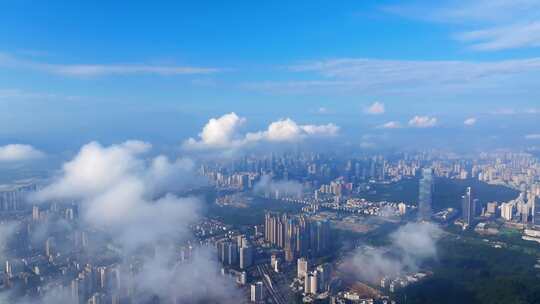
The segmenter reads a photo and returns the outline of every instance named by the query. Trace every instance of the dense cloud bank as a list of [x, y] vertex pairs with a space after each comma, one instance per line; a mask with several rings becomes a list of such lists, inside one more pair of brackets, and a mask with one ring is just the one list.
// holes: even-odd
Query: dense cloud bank
[[[195, 165], [191, 160], [182, 158], [171, 160], [165, 156], [148, 157], [152, 145], [139, 141], [128, 141], [120, 144], [105, 146], [95, 142], [84, 145], [73, 159], [67, 161], [53, 181], [29, 198], [35, 204], [54, 202], [76, 202], [79, 206], [80, 224], [109, 238], [122, 249], [123, 261], [118, 267], [130, 267], [131, 257], [136, 257], [143, 267], [132, 283], [140, 293], [150, 296], [157, 296], [167, 301], [178, 299], [189, 298], [192, 302], [213, 300], [238, 302], [238, 291], [229, 279], [219, 275], [219, 266], [215, 259], [211, 248], [205, 247], [195, 251], [191, 259], [179, 263], [178, 245], [192, 238], [189, 226], [199, 220], [202, 202], [196, 197], [177, 196], [181, 192], [197, 186], [205, 185], [205, 181], [195, 174]], [[66, 295], [46, 293], [39, 303], [58, 303]], [[0, 228], [0, 247], [14, 230]], [[140, 248], [152, 248], [152, 254], [141, 254]], [[38, 230], [46, 234], [47, 228]], [[26, 304], [27, 300], [22, 300], [22, 304]]]

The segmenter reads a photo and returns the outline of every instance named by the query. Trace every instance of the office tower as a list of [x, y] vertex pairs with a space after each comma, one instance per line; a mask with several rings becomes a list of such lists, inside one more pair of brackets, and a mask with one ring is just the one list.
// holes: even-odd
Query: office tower
[[316, 271], [314, 271], [310, 273], [307, 278], [306, 281], [309, 281], [309, 293], [312, 294], [317, 294], [318, 292], [318, 272]]
[[492, 215], [496, 213], [497, 207], [497, 202], [490, 202], [488, 203], [487, 204], [487, 213]]
[[535, 197], [534, 200], [534, 202], [532, 206], [533, 210], [532, 211], [532, 221], [534, 226], [539, 226], [540, 228], [540, 197]]
[[238, 249], [237, 244], [233, 242], [229, 242], [228, 245], [228, 264], [230, 265], [234, 265], [238, 263]]
[[263, 283], [259, 281], [254, 284], [251, 285], [251, 302], [256, 302], [254, 303], [262, 302], [264, 299], [264, 288]]
[[312, 255], [318, 256], [324, 253], [329, 249], [330, 227], [328, 221], [316, 221], [310, 225], [312, 229], [311, 234], [312, 243], [311, 250]]
[[513, 210], [513, 204], [509, 203], [503, 203], [501, 206], [501, 217], [506, 220], [508, 221], [512, 220]]
[[308, 266], [308, 262], [307, 259], [303, 258], [299, 258], [297, 261], [297, 277], [300, 279], [302, 279], [306, 277], [309, 270]]
[[239, 235], [235, 237], [237, 238], [236, 239], [238, 248], [240, 248], [248, 245], [248, 240], [246, 236], [244, 235]]
[[45, 245], [45, 255], [48, 257], [50, 257], [54, 255], [54, 238], [50, 237], [46, 240]]
[[328, 290], [329, 289], [331, 274], [331, 268], [330, 264], [326, 263], [325, 264], [319, 265], [316, 270], [317, 271], [318, 283], [318, 289], [320, 292], [324, 292]]
[[246, 245], [240, 248], [240, 267], [241, 269], [245, 269], [253, 264], [253, 251], [252, 247], [246, 244]]
[[74, 209], [72, 208], [68, 208], [66, 209], [65, 208], [64, 214], [64, 218], [65, 216], [66, 220], [69, 220], [70, 221], [74, 219]]
[[418, 201], [419, 207], [419, 218], [422, 220], [430, 220], [431, 216], [432, 208], [432, 199], [434, 186], [433, 181], [433, 169], [429, 168], [422, 169], [422, 177], [419, 182], [419, 197]]
[[32, 209], [32, 220], [34, 221], [38, 221], [40, 217], [40, 211], [38, 206], [33, 206]]
[[247, 283], [247, 274], [244, 270], [243, 273], [242, 271], [239, 277], [239, 284], [244, 285]]
[[72, 279], [70, 289], [71, 303], [78, 304], [80, 300], [79, 287], [79, 279], [77, 278], [73, 280]]
[[236, 265], [238, 262], [238, 249], [237, 244], [236, 242], [232, 242], [229, 240], [222, 240], [216, 243], [218, 254], [218, 258], [221, 263], [228, 265]]
[[465, 195], [462, 196], [462, 219], [464, 223], [466, 226], [470, 226], [473, 224], [474, 218], [476, 214], [476, 208], [477, 202], [478, 201], [473, 198], [472, 191], [471, 187], [467, 187]]
[[9, 277], [11, 277], [12, 273], [12, 269], [11, 265], [9, 261], [6, 261], [5, 264], [5, 270], [4, 270], [6, 275]]
[[105, 267], [98, 267], [97, 270], [97, 285], [100, 290], [105, 290], [107, 286], [107, 268]]
[[304, 286], [304, 293], [307, 294], [311, 294], [312, 292], [311, 285], [312, 273], [310, 272], [311, 273], [307, 273], [306, 277], [305, 275]]

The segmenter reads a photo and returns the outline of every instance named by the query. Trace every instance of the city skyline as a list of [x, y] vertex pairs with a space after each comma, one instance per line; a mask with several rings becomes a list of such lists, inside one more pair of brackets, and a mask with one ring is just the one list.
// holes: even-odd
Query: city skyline
[[540, 6], [540, 0], [446, 0], [242, 1], [40, 1], [21, 0], [0, 2], [0, 304], [425, 304], [473, 304], [540, 303]]

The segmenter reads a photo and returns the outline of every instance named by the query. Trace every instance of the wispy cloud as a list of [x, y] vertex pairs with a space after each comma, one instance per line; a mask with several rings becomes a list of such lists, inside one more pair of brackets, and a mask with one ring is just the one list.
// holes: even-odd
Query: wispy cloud
[[489, 114], [496, 115], [510, 115], [527, 114], [531, 115], [540, 114], [540, 108], [529, 108], [525, 109], [507, 108], [499, 108], [497, 109], [489, 112]]
[[27, 90], [8, 88], [3, 88], [5, 89], [0, 88], [0, 100], [64, 100], [69, 101], [78, 100], [82, 98], [79, 96], [69, 96], [56, 94], [52, 93], [42, 92], [27, 91]]
[[494, 89], [514, 84], [519, 87], [528, 85], [526, 80], [537, 76], [540, 72], [540, 57], [525, 59], [475, 62], [471, 61], [459, 61], [389, 60], [362, 58], [341, 58], [307, 62], [290, 66], [288, 70], [290, 74], [282, 81], [267, 81], [246, 83], [244, 87], [273, 92], [311, 93], [321, 91], [342, 92], [351, 91], [382, 92], [439, 91], [443, 89], [452, 89], [452, 92]]
[[33, 70], [65, 76], [80, 77], [93, 77], [111, 75], [124, 75], [151, 74], [167, 76], [178, 75], [210, 74], [219, 72], [222, 70], [215, 68], [189, 66], [163, 65], [135, 64], [69, 64], [47, 63], [23, 59], [4, 53], [0, 53], [0, 66], [13, 68], [17, 68]]
[[540, 139], [540, 134], [529, 134], [525, 136], [525, 139], [532, 140], [536, 140]]
[[418, 5], [403, 5], [384, 7], [384, 11], [404, 16], [440, 23], [450, 23], [464, 28], [453, 35], [455, 39], [467, 43], [471, 49], [482, 51], [491, 51], [532, 47], [540, 47], [540, 16], [538, 12], [540, 8], [540, 1], [534, 0], [479, 0], [477, 1], [437, 1], [435, 6], [432, 2], [422, 2]]

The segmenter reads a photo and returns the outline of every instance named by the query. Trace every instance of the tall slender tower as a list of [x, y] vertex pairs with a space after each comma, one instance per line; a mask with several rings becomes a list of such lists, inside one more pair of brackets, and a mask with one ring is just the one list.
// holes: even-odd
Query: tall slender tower
[[472, 191], [471, 187], [467, 187], [466, 192], [462, 197], [462, 218], [464, 222], [467, 226], [471, 226], [473, 222], [474, 218], [476, 214], [476, 200], [473, 198]]
[[532, 221], [534, 226], [536, 226], [540, 227], [540, 197], [534, 197], [534, 200], [532, 204]]
[[430, 168], [426, 168], [422, 170], [422, 177], [419, 182], [419, 198], [418, 202], [419, 206], [419, 220], [430, 220], [431, 216], [432, 208], [432, 198], [434, 186], [433, 181], [433, 170]]

